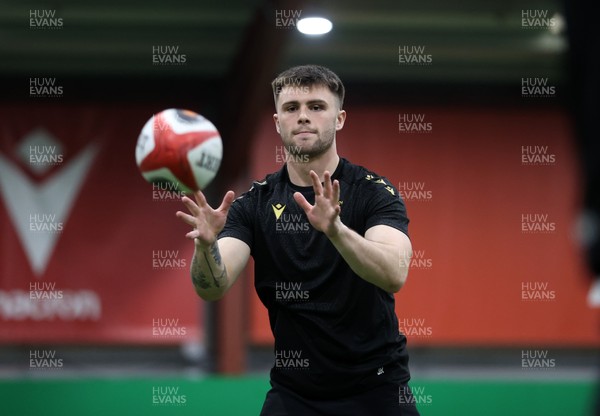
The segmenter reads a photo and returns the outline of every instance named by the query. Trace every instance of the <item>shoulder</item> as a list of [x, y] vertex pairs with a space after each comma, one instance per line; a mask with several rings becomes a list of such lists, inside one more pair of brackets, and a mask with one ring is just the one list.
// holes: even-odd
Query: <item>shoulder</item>
[[368, 193], [384, 192], [392, 196], [398, 196], [398, 192], [395, 186], [385, 177], [363, 166], [354, 164], [350, 162], [346, 161], [345, 164], [343, 177], [343, 181], [356, 187], [363, 192]]
[[355, 183], [354, 192], [352, 198], [356, 201], [354, 206], [366, 217], [364, 226], [365, 232], [373, 227], [377, 225], [385, 225], [399, 230], [408, 236], [408, 224], [409, 222], [403, 200], [397, 189], [388, 178], [362, 166], [354, 165], [349, 167], [350, 176]]
[[245, 192], [240, 195], [234, 202], [240, 201], [251, 200], [255, 200], [260, 197], [273, 192], [278, 184], [281, 180], [281, 171], [277, 171], [277, 172], [266, 175], [262, 180], [254, 180], [250, 188]]

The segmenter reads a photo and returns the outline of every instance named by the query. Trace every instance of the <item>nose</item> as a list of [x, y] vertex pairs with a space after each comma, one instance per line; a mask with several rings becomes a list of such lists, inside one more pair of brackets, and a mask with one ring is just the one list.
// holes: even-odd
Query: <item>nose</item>
[[310, 120], [308, 116], [308, 110], [306, 106], [302, 106], [299, 111], [298, 118], [298, 124], [305, 124], [310, 122]]

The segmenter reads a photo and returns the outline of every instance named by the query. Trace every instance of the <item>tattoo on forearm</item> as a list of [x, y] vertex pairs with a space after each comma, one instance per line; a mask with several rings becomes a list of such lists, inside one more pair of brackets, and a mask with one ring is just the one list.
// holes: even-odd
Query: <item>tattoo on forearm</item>
[[[194, 256], [192, 270], [192, 280], [194, 285], [198, 288], [203, 289], [220, 288], [222, 284], [222, 279], [226, 274], [226, 270], [224, 266], [222, 272], [217, 276], [211, 267], [209, 258], [206, 252], [202, 252], [211, 276], [209, 276], [203, 272], [197, 262], [196, 256]], [[210, 254], [215, 263], [220, 267], [222, 264], [222, 260], [216, 241], [210, 248]]]
[[195, 273], [192, 273], [192, 280], [195, 287], [202, 289], [210, 289], [212, 286], [211, 282], [208, 280], [207, 276], [202, 273], [202, 272], [199, 271]]
[[[225, 268], [223, 268], [223, 270], [221, 274], [217, 276], [215, 274], [210, 266], [210, 263], [207, 254], [204, 252], [203, 254], [207, 263], [214, 285], [218, 288], [220, 287], [220, 283], [219, 280], [222, 279], [225, 274]], [[213, 257], [216, 263], [217, 259]]]
[[221, 256], [220, 252], [218, 248], [218, 244], [216, 242], [212, 244], [210, 248], [210, 252], [216, 264], [220, 266], [222, 262]]

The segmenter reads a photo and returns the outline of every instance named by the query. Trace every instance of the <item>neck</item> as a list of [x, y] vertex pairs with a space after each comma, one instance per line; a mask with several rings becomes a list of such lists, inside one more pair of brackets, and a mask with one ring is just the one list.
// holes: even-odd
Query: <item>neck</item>
[[287, 163], [287, 168], [290, 181], [295, 185], [300, 186], [312, 186], [312, 180], [310, 176], [310, 171], [313, 170], [318, 176], [322, 183], [325, 170], [333, 174], [339, 163], [340, 158], [338, 156], [334, 142], [329, 150], [305, 163], [299, 162], [295, 162], [291, 160]]

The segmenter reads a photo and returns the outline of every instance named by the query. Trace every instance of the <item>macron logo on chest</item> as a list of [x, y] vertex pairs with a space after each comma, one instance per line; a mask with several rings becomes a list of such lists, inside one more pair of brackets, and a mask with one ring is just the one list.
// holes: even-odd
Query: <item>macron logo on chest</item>
[[274, 224], [275, 226], [275, 233], [280, 234], [302, 234], [309, 233], [312, 228], [306, 217], [303, 213], [295, 212], [284, 204], [278, 202], [270, 204], [275, 220]]

